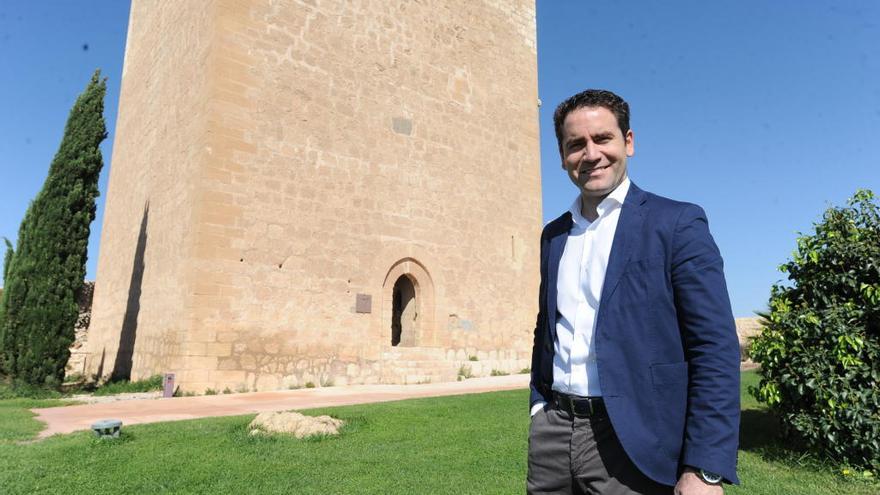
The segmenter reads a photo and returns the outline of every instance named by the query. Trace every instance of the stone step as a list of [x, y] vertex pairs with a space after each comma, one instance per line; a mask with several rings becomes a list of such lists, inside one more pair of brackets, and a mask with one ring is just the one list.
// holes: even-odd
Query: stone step
[[381, 353], [381, 360], [415, 360], [419, 361], [434, 360], [447, 360], [446, 350], [433, 348], [420, 348], [415, 347], [411, 348], [396, 348], [392, 350]]
[[457, 380], [457, 375], [450, 373], [439, 374], [431, 373], [424, 373], [413, 372], [405, 374], [399, 374], [379, 375], [383, 383], [421, 384], [422, 383], [439, 383], [455, 381]]
[[434, 361], [408, 361], [386, 361], [382, 363], [382, 369], [406, 370], [442, 370], [451, 369], [457, 371], [462, 368], [469, 368], [474, 375], [488, 375], [494, 370], [501, 371], [513, 374], [520, 372], [523, 368], [528, 367], [528, 363], [524, 360], [518, 362], [514, 360], [496, 361]]
[[[375, 368], [380, 383], [402, 383], [406, 384], [427, 383], [436, 383], [456, 381], [464, 374], [474, 377], [488, 377], [495, 371], [511, 374], [516, 374], [529, 364], [528, 360], [509, 359], [505, 351], [481, 351], [469, 354], [463, 350], [454, 351], [440, 348], [416, 347], [396, 347], [383, 351], [380, 355], [380, 359]], [[477, 362], [470, 359], [474, 356], [478, 357]]]

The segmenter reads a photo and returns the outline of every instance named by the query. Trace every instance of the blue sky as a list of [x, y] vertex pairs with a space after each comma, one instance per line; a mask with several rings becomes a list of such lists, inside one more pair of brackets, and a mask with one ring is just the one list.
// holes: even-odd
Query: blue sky
[[[807, 232], [828, 206], [841, 204], [858, 188], [880, 189], [880, 3], [868, 0], [847, 2], [779, 0], [727, 2], [538, 0], [538, 52], [544, 219], [552, 219], [567, 208], [576, 193], [560, 167], [552, 125], [552, 111], [562, 99], [585, 88], [609, 88], [629, 100], [637, 154], [629, 161], [630, 178], [645, 190], [703, 205], [723, 257], [735, 316], [748, 316], [765, 306], [771, 284], [783, 277], [775, 268], [789, 258], [798, 232]], [[105, 113], [110, 135], [103, 145], [105, 166], [100, 185], [104, 195], [111, 155], [128, 16], [127, 0], [41, 1], [8, 0], [0, 4], [0, 174], [0, 235], [14, 240], [24, 211], [40, 188], [58, 146], [69, 109], [96, 67], [109, 79]], [[94, 279], [103, 199], [102, 195], [90, 245], [88, 277]]]

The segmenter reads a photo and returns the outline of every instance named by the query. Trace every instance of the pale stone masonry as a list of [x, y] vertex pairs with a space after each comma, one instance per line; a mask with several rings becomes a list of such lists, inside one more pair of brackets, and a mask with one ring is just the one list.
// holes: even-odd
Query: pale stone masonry
[[395, 383], [454, 380], [464, 364], [477, 376], [528, 368], [537, 303], [541, 207], [535, 21], [534, 0], [332, 1], [203, 0], [196, 2], [133, 0], [120, 100], [85, 366], [89, 374], [141, 377], [172, 371], [184, 390], [265, 390], [314, 384]]
[[740, 345], [741, 357], [742, 361], [751, 361], [748, 351], [752, 339], [758, 336], [765, 325], [766, 321], [759, 317], [741, 317], [735, 319], [737, 334]]

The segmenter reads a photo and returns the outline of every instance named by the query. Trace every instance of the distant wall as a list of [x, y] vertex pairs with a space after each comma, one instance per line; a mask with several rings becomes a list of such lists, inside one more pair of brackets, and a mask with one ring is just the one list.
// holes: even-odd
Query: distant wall
[[95, 281], [85, 281], [78, 300], [79, 310], [79, 315], [75, 327], [75, 340], [70, 349], [71, 354], [66, 367], [65, 373], [68, 377], [75, 374], [80, 374], [85, 375], [85, 359], [86, 353], [82, 351], [86, 341], [91, 318], [91, 310]]
[[762, 319], [758, 317], [744, 317], [735, 319], [738, 339], [740, 344], [741, 356], [741, 361], [751, 361], [747, 351], [751, 338], [758, 335], [762, 328]]

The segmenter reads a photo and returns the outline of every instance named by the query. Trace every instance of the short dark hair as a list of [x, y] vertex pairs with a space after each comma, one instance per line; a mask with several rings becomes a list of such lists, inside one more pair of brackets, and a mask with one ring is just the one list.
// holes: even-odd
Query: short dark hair
[[628, 103], [619, 96], [609, 90], [589, 89], [572, 96], [559, 104], [554, 113], [554, 124], [560, 155], [562, 151], [562, 136], [564, 120], [569, 113], [577, 109], [587, 107], [603, 107], [612, 112], [616, 118], [619, 127], [625, 137], [630, 128], [629, 120], [630, 112]]

